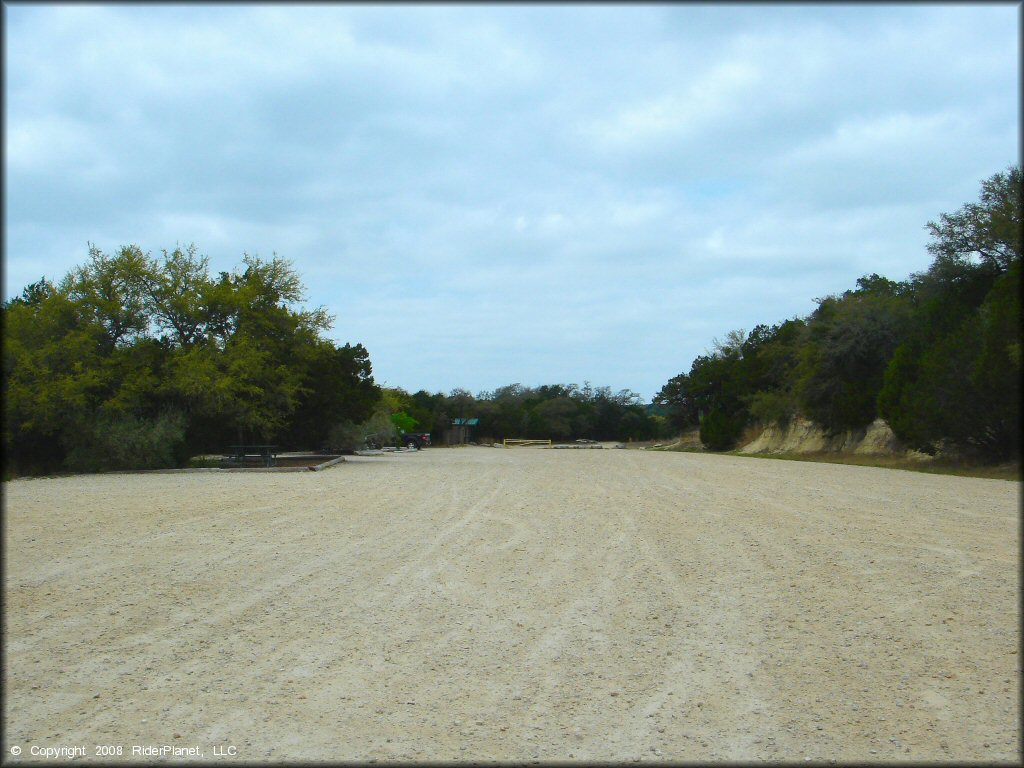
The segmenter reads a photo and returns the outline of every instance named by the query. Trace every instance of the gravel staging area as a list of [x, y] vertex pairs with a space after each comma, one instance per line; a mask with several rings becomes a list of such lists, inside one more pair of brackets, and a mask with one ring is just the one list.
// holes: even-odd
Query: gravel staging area
[[354, 458], [320, 473], [119, 474], [17, 480], [4, 483], [4, 762], [36, 762], [82, 746], [80, 761], [344, 761], [947, 761], [1020, 762], [1020, 483], [851, 466], [633, 450], [567, 451], [471, 447]]

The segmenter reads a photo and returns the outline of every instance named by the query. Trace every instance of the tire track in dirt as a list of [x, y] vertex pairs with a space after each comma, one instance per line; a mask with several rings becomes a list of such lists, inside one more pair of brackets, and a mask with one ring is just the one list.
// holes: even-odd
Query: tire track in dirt
[[236, 742], [241, 760], [674, 760], [1018, 760], [1017, 506], [1019, 485], [856, 468], [650, 452], [466, 449], [357, 460], [318, 474], [72, 478], [6, 484], [6, 744], [67, 740], [166, 743], [177, 730], [184, 741]]
[[[897, 726], [893, 713], [950, 701], [915, 690], [912, 681], [927, 679], [937, 657], [916, 635], [937, 625], [942, 614], [978, 614], [983, 608], [971, 597], [956, 611], [948, 599], [953, 595], [983, 594], [997, 584], [1005, 607], [1013, 600], [1012, 578], [979, 579], [973, 586], [964, 581], [986, 571], [976, 553], [950, 545], [944, 527], [951, 521], [1000, 521], [997, 508], [984, 515], [961, 515], [958, 502], [948, 503], [920, 478], [912, 477], [915, 494], [901, 496], [894, 507], [866, 511], [859, 508], [865, 498], [888, 501], [898, 496], [873, 484], [852, 486], [837, 498], [804, 481], [783, 486], [757, 500], [752, 487], [740, 482], [718, 494], [723, 504], [737, 513], [729, 524], [745, 532], [746, 545], [783, 596], [788, 585], [794, 594], [776, 602], [777, 610], [763, 618], [766, 640], [760, 647], [762, 658], [756, 678], [767, 679], [766, 693], [789, 685], [804, 694], [788, 704], [806, 712], [776, 730], [785, 740], [775, 740], [792, 754], [808, 745], [811, 758], [834, 752], [838, 743], [867, 743], [875, 750], [866, 752], [901, 759], [918, 756], [935, 734], [934, 722], [918, 736]], [[974, 631], [934, 638], [965, 663], [963, 650], [984, 641]], [[979, 740], [977, 721], [955, 735], [963, 741], [994, 743], [999, 736], [991, 729]], [[905, 518], [921, 519], [922, 515], [931, 515], [938, 524], [923, 532]], [[989, 690], [994, 680], [976, 670], [971, 674], [978, 689]], [[1005, 559], [996, 555], [985, 557], [990, 575]], [[817, 680], [816, 695], [810, 696], [811, 686], [793, 686], [793, 680]], [[839, 634], [839, 640], [823, 644], [817, 637], [829, 631]], [[866, 469], [867, 474], [880, 482], [888, 477], [887, 471]], [[796, 472], [801, 465], [785, 464], [779, 476]], [[1007, 677], [1000, 686], [1007, 695], [1015, 688]], [[950, 720], [949, 709], [935, 714]], [[994, 612], [990, 620], [997, 624], [1002, 619]], [[913, 591], [909, 601], [900, 597]]]
[[383, 585], [385, 589], [400, 594], [391, 600], [395, 607], [402, 607], [408, 603], [414, 591], [408, 584], [414, 575], [417, 586], [429, 583], [439, 570], [441, 561], [452, 559], [460, 553], [458, 548], [460, 544], [465, 548], [465, 540], [473, 534], [473, 528], [479, 527], [481, 515], [488, 515], [490, 504], [505, 490], [506, 481], [498, 476], [495, 469], [477, 479], [473, 490], [486, 489], [463, 509], [459, 484], [453, 483], [450, 488], [449, 508], [453, 514], [440, 523], [438, 532], [425, 541], [418, 542], [413, 553], [401, 562], [385, 580]]
[[[636, 703], [620, 730], [623, 740], [634, 742], [633, 750], [671, 759], [701, 759], [711, 748], [716, 758], [735, 759], [749, 753], [748, 725], [708, 736], [706, 726], [722, 712], [766, 715], [770, 711], [748, 678], [753, 663], [747, 650], [758, 643], [757, 606], [744, 599], [737, 575], [732, 568], [732, 548], [713, 545], [711, 530], [721, 526], [722, 511], [700, 507], [706, 483], [702, 477], [649, 478], [650, 468], [642, 462], [651, 457], [633, 454], [615, 463], [614, 470], [606, 474], [609, 496], [627, 494], [639, 476], [658, 487], [657, 503], [650, 502], [631, 512], [622, 511], [635, 547], [634, 588], [658, 597], [652, 631], [658, 632], [657, 622], [670, 618], [663, 626], [673, 646], [662, 659], [660, 677], [649, 680], [645, 696]], [[672, 551], [662, 551], [664, 537], [659, 535], [666, 527], [686, 529], [682, 547], [676, 537]], [[771, 730], [770, 717], [759, 723], [760, 727]], [[696, 622], [694, 615], [705, 617]]]

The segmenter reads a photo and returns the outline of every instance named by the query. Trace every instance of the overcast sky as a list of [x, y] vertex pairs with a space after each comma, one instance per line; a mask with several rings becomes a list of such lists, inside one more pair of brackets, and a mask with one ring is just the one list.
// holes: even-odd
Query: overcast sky
[[807, 315], [818, 297], [854, 287], [857, 277], [874, 272], [899, 280], [928, 266], [926, 222], [977, 198], [980, 181], [1018, 162], [1020, 8], [1016, 5], [411, 5], [5, 5], [5, 299], [44, 275], [55, 280], [86, 260], [89, 241], [108, 253], [132, 242], [153, 253], [194, 242], [215, 272], [239, 266], [243, 253], [292, 259], [308, 290], [308, 306], [324, 305], [336, 318], [331, 338], [367, 346], [378, 382], [414, 391], [489, 390], [505, 384], [590, 383], [651, 396], [728, 331]]

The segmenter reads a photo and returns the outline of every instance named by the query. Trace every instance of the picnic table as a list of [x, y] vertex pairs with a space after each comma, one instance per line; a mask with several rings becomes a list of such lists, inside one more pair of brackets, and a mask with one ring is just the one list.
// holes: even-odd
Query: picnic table
[[261, 464], [266, 467], [271, 467], [275, 465], [277, 450], [278, 446], [274, 445], [251, 445], [235, 445], [229, 446], [231, 459], [236, 462], [241, 466], [244, 466], [247, 456], [258, 456]]

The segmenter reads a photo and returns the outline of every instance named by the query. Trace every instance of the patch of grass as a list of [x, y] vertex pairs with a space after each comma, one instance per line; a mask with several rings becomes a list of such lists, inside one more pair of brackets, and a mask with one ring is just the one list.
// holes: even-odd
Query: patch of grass
[[188, 463], [188, 468], [218, 468], [222, 466], [220, 456], [204, 455], [200, 455], [191, 457]]
[[987, 465], [943, 458], [918, 459], [900, 455], [871, 455], [834, 452], [757, 454], [744, 454], [737, 451], [732, 451], [727, 454], [749, 458], [772, 459], [826, 463], [832, 463], [906, 470], [919, 472], [1015, 481], [1022, 481], [1022, 464], [1013, 462], [995, 465]]

